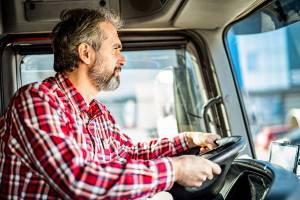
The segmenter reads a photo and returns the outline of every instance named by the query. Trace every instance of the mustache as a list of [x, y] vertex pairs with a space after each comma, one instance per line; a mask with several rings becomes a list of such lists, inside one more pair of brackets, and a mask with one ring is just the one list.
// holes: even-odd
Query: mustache
[[122, 70], [122, 68], [120, 67], [115, 67], [114, 72], [118, 71], [121, 72]]

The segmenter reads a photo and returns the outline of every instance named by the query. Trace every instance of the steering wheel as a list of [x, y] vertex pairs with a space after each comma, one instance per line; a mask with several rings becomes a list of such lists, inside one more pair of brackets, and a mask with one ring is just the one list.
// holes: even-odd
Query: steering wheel
[[169, 191], [172, 195], [174, 199], [190, 199], [210, 197], [216, 196], [222, 188], [224, 184], [226, 175], [233, 161], [238, 154], [245, 146], [245, 142], [241, 136], [231, 136], [214, 141], [217, 145], [216, 148], [203, 154], [199, 154], [199, 152], [196, 154], [210, 160], [220, 165], [222, 171], [220, 175], [216, 176], [211, 180], [206, 181], [199, 187], [184, 187], [176, 183], [174, 185], [170, 191]]

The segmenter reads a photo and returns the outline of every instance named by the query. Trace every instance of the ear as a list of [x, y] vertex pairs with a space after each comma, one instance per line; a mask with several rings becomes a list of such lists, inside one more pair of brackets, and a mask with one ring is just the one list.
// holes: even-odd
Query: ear
[[95, 52], [93, 48], [89, 45], [85, 43], [80, 43], [82, 44], [79, 44], [77, 49], [80, 61], [88, 65], [89, 65], [94, 62], [93, 61], [93, 60], [95, 56], [94, 57]]

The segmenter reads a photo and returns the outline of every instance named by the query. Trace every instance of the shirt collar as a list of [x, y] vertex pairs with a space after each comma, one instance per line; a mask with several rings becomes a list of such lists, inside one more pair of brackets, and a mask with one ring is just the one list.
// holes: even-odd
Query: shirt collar
[[90, 118], [97, 116], [104, 113], [108, 112], [108, 111], [105, 105], [98, 101], [99, 100], [94, 99], [88, 104], [83, 97], [79, 92], [74, 85], [69, 79], [66, 74], [58, 72], [55, 76], [57, 82], [59, 86], [62, 90], [65, 95], [67, 96], [71, 103], [79, 113], [83, 112], [87, 112]]
[[65, 95], [67, 96], [71, 103], [79, 113], [83, 111], [88, 111], [89, 107], [88, 103], [87, 103], [83, 97], [79, 92], [74, 85], [69, 79], [66, 74], [59, 72], [54, 75], [59, 86]]
[[107, 113], [108, 111], [105, 105], [98, 101], [98, 100], [95, 99], [91, 101], [90, 106], [88, 111], [88, 115], [91, 117], [98, 116], [102, 114]]

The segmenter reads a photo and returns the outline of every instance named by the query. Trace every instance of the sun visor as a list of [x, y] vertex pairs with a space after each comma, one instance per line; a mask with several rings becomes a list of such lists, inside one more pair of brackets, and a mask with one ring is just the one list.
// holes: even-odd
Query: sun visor
[[125, 28], [163, 28], [172, 27], [172, 19], [176, 13], [176, 12], [183, 4], [184, 0], [149, 0], [145, 1], [139, 0], [10, 0], [2, 3], [3, 23], [3, 33], [21, 33], [44, 32], [50, 32], [56, 23], [58, 22], [61, 11], [65, 9], [80, 8], [91, 8], [95, 9], [100, 8], [104, 8], [111, 9], [120, 14], [121, 18], [125, 21]]
[[4, 2], [2, 6], [3, 16], [3, 33], [15, 33], [38, 32], [47, 32], [51, 31], [54, 25], [59, 21], [59, 17], [62, 10], [66, 9], [81, 8], [104, 8], [113, 9], [119, 13], [119, 8], [118, 1], [112, 0], [28, 0], [24, 1], [16, 0], [12, 0]]

